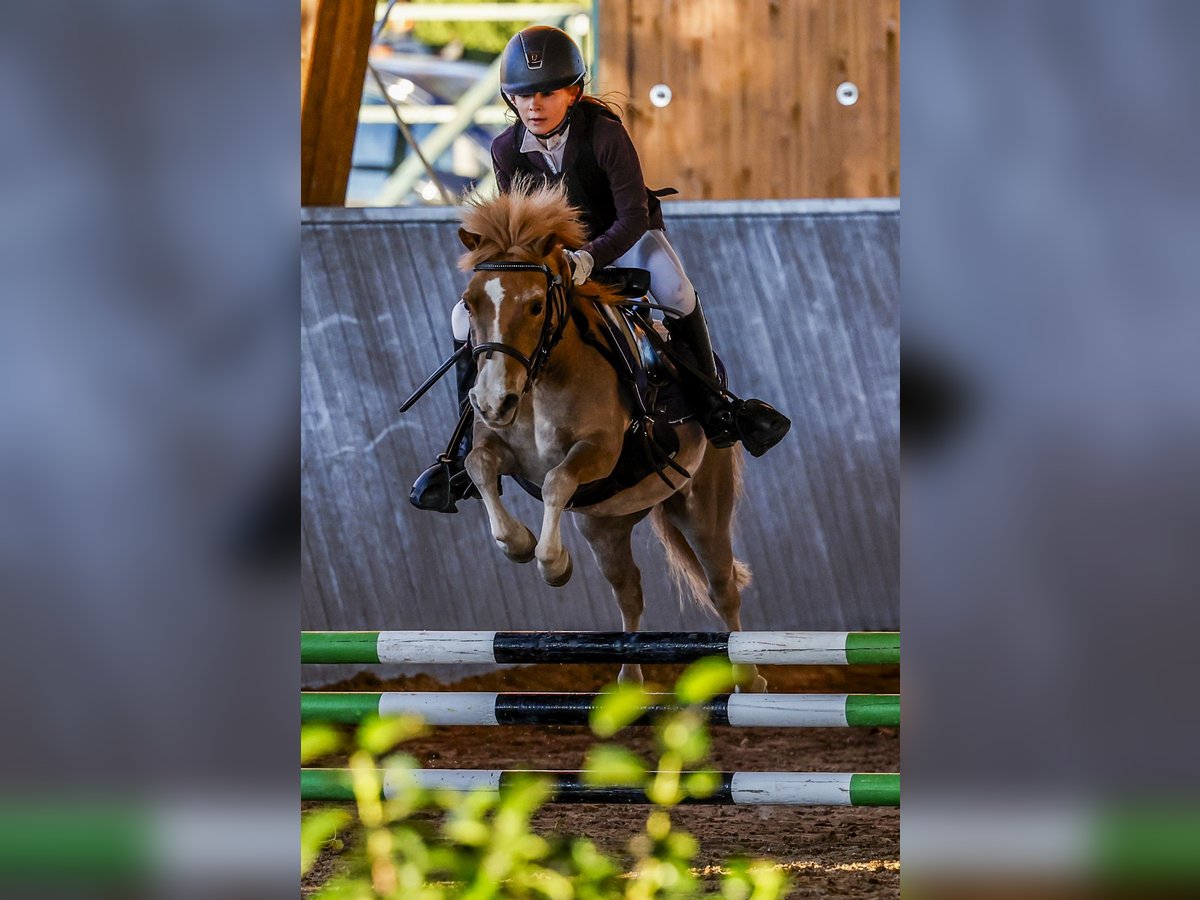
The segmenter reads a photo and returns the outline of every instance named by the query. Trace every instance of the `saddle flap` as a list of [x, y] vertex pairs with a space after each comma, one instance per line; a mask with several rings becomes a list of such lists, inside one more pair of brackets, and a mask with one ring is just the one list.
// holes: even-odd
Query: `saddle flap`
[[674, 373], [672, 366], [658, 351], [646, 334], [647, 329], [656, 327], [641, 310], [632, 307], [603, 305], [600, 309], [610, 332], [610, 337], [636, 383], [647, 409], [654, 405], [648, 394], [650, 389], [664, 384], [671, 380]]

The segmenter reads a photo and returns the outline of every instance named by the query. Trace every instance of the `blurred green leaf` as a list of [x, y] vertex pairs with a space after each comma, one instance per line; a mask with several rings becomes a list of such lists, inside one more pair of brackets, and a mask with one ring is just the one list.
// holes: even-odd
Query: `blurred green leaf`
[[734, 667], [728, 660], [720, 657], [710, 657], [697, 661], [689, 666], [676, 682], [675, 693], [680, 702], [688, 705], [706, 702], [716, 695], [731, 691], [735, 683]]
[[514, 842], [513, 848], [516, 855], [525, 860], [541, 860], [549, 851], [549, 843], [543, 838], [533, 833], [526, 833]]
[[376, 900], [377, 896], [372, 889], [369, 879], [363, 878], [355, 873], [348, 873], [335, 876], [320, 888], [314, 896], [314, 900]]
[[490, 842], [491, 830], [484, 822], [467, 819], [456, 819], [446, 823], [443, 832], [450, 839], [458, 843], [478, 847], [485, 846]]
[[766, 860], [756, 860], [749, 867], [747, 871], [754, 890], [751, 896], [751, 900], [775, 900], [786, 895], [790, 886], [786, 871], [780, 867]]
[[587, 784], [599, 786], [643, 786], [647, 777], [647, 768], [640, 758], [625, 748], [603, 745], [598, 745], [590, 749], [585, 760], [584, 780]]
[[667, 752], [660, 760], [659, 767], [647, 790], [647, 795], [652, 802], [660, 806], [674, 806], [684, 798], [681, 786], [679, 759], [677, 755]]
[[695, 837], [688, 833], [676, 830], [666, 837], [665, 841], [667, 850], [674, 858], [689, 861], [693, 859], [699, 851], [699, 843]]
[[605, 687], [598, 697], [590, 718], [591, 727], [594, 733], [603, 738], [608, 738], [635, 721], [641, 716], [650, 702], [650, 696], [642, 684], [624, 683]]
[[701, 798], [710, 796], [720, 788], [722, 782], [720, 777], [717, 773], [709, 771], [699, 771], [688, 774], [684, 780], [684, 789], [688, 796], [692, 797]]
[[301, 874], [307, 873], [315, 862], [324, 846], [339, 830], [347, 827], [351, 820], [351, 815], [344, 809], [325, 809], [307, 814], [302, 818], [300, 835], [301, 847]]
[[721, 884], [721, 896], [727, 900], [777, 900], [787, 894], [791, 885], [786, 872], [780, 867], [768, 860], [749, 860], [742, 858], [732, 858], [725, 863], [725, 872]]
[[377, 768], [375, 760], [368, 754], [360, 750], [352, 754], [348, 760], [352, 783], [359, 819], [367, 828], [376, 828], [383, 824], [385, 820], [382, 798], [383, 772]]
[[519, 810], [527, 816], [549, 800], [554, 790], [554, 780], [546, 776], [526, 775], [509, 781], [500, 802], [503, 807]]
[[684, 711], [673, 715], [659, 724], [657, 732], [660, 744], [664, 750], [678, 754], [683, 764], [695, 763], [708, 755], [711, 741], [702, 715], [691, 711]]
[[343, 743], [342, 738], [336, 728], [325, 724], [307, 724], [301, 726], [301, 765], [306, 765], [320, 758], [341, 751]]
[[592, 841], [584, 839], [573, 843], [570, 848], [570, 857], [579, 871], [584, 877], [595, 880], [617, 874], [621, 871], [611, 860], [600, 852]]
[[481, 790], [468, 792], [437, 791], [438, 797], [454, 815], [479, 820], [485, 816], [501, 802], [501, 798], [494, 792]]
[[670, 834], [671, 828], [671, 820], [669, 814], [661, 810], [654, 810], [647, 818], [645, 829], [647, 834], [656, 842], [661, 842]]
[[393, 841], [395, 846], [409, 865], [413, 866], [421, 870], [427, 870], [431, 866], [433, 858], [422, 834], [415, 829], [406, 825], [401, 825], [393, 829]]
[[389, 752], [399, 744], [425, 733], [426, 729], [420, 716], [406, 715], [384, 717], [372, 716], [363, 721], [358, 730], [357, 739], [360, 748], [376, 756], [381, 756]]
[[726, 861], [725, 868], [725, 873], [722, 878], [721, 885], [721, 896], [727, 900], [748, 900], [752, 892], [753, 888], [746, 870], [746, 862], [739, 860]]

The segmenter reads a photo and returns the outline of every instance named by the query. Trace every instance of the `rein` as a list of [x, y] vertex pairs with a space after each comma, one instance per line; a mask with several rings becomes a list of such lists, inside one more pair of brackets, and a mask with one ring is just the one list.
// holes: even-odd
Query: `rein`
[[529, 391], [546, 363], [550, 353], [561, 339], [570, 318], [567, 288], [562, 278], [545, 264], [513, 261], [498, 261], [477, 264], [472, 271], [542, 271], [546, 277], [547, 285], [545, 314], [541, 333], [537, 344], [528, 356], [512, 345], [500, 342], [482, 342], [471, 349], [473, 359], [484, 353], [489, 360], [496, 351], [518, 360], [528, 375], [524, 392]]

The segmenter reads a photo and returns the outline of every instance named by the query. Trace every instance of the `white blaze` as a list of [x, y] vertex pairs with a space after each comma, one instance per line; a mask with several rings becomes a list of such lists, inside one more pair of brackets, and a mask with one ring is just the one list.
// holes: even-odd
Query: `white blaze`
[[[479, 372], [473, 392], [478, 406], [486, 414], [496, 409], [506, 391], [504, 355], [499, 353], [493, 353], [489, 359], [485, 354], [484, 363]], [[505, 289], [498, 276], [484, 282], [483, 289], [492, 302], [494, 315], [490, 329], [486, 336], [486, 341], [503, 342], [500, 331], [500, 320], [502, 305], [505, 298]]]
[[500, 317], [501, 308], [505, 294], [503, 285], [497, 276], [484, 283], [484, 290], [493, 303], [494, 313], [494, 319], [491, 331], [488, 336], [489, 340], [499, 341]]

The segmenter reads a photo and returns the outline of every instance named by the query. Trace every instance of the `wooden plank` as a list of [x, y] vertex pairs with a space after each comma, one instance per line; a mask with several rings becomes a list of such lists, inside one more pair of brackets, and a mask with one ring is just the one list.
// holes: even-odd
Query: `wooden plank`
[[[661, 0], [645, 3], [614, 0], [599, 5], [600, 59], [596, 90], [625, 95], [627, 125], [637, 145], [649, 185], [676, 185], [687, 199], [899, 196], [899, 0], [763, 0], [731, 6], [727, 0]], [[853, 81], [861, 92], [857, 104], [847, 107], [836, 102], [836, 87], [843, 81]], [[661, 82], [671, 86], [674, 100], [663, 109], [648, 102], [650, 87]]]
[[301, 205], [344, 205], [374, 17], [374, 4], [347, 0], [302, 0], [301, 64]]

